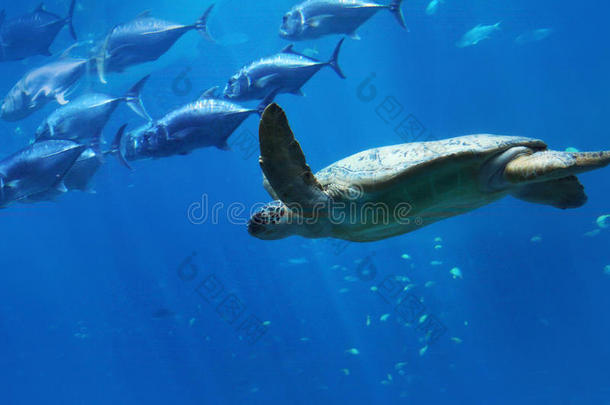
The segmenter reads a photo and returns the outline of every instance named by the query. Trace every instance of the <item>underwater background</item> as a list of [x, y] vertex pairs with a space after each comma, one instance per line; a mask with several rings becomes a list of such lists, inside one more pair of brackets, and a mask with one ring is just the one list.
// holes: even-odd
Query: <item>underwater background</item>
[[[0, 212], [3, 233], [0, 246], [0, 401], [4, 404], [311, 404], [423, 404], [610, 404], [610, 274], [610, 230], [597, 227], [596, 218], [610, 212], [610, 172], [604, 169], [580, 176], [590, 200], [581, 209], [564, 211], [507, 198], [466, 215], [443, 221], [411, 234], [368, 244], [294, 238], [271, 242], [257, 240], [246, 233], [247, 211], [238, 222], [226, 217], [232, 203], [250, 207], [270, 200], [261, 184], [257, 145], [258, 118], [252, 115], [229, 140], [231, 152], [209, 147], [184, 156], [134, 163], [131, 173], [110, 156], [95, 178], [95, 193], [69, 193], [54, 203], [12, 206]], [[434, 15], [426, 15], [427, 0], [409, 0], [402, 6], [410, 32], [403, 31], [388, 12], [380, 12], [359, 29], [361, 40], [346, 39], [339, 60], [347, 79], [341, 81], [331, 69], [322, 69], [304, 88], [305, 97], [282, 94], [276, 100], [285, 110], [314, 172], [343, 157], [372, 147], [479, 133], [517, 135], [544, 139], [553, 149], [609, 150], [610, 34], [607, 2], [445, 0]], [[120, 95], [142, 76], [152, 73], [141, 97], [153, 118], [197, 98], [208, 87], [224, 84], [243, 64], [280, 51], [289, 43], [277, 36], [281, 17], [295, 2], [283, 0], [247, 1], [218, 1], [208, 26], [217, 43], [210, 43], [191, 31], [158, 61], [110, 75], [104, 87], [94, 75], [84, 80], [78, 91], [92, 89]], [[211, 2], [186, 0], [158, 1], [78, 0], [73, 22], [80, 41], [100, 40], [112, 27], [150, 9], [154, 16], [186, 24], [194, 22]], [[16, 123], [0, 122], [0, 155], [5, 156], [27, 145], [40, 122], [57, 106], [50, 104], [27, 119]], [[401, 322], [395, 305], [385, 299], [379, 287], [397, 275], [421, 305], [410, 325]], [[47, 60], [38, 56], [24, 61], [0, 63], [0, 88], [4, 95], [27, 70]], [[455, 43], [473, 26], [500, 22], [501, 30], [475, 46], [459, 49]], [[123, 105], [113, 116], [103, 135], [108, 143], [124, 122], [132, 128], [143, 122]], [[339, 36], [294, 44], [325, 61], [331, 55]], [[4, 2], [0, 6], [11, 16], [34, 10], [38, 1]], [[520, 34], [543, 28], [553, 31], [542, 40], [514, 41]], [[50, 48], [57, 55], [74, 42], [64, 29]], [[69, 1], [46, 0], [47, 9], [64, 16]], [[259, 319], [266, 328], [253, 335], [242, 327], [248, 319]], [[388, 99], [401, 111], [397, 117], [383, 113]], [[238, 314], [225, 311], [221, 303], [237, 302]], [[407, 131], [395, 129], [405, 120], [412, 124]], [[205, 293], [212, 282], [215, 296]]]

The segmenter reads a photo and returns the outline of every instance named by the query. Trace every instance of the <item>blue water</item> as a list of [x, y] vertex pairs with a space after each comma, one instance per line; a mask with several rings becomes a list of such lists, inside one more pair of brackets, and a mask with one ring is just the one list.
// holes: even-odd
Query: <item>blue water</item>
[[[247, 207], [270, 200], [262, 187], [256, 147], [257, 119], [251, 116], [233, 136], [231, 153], [212, 148], [173, 158], [135, 163], [131, 173], [110, 158], [95, 179], [96, 194], [73, 192], [52, 203], [13, 206], [0, 212], [3, 234], [0, 251], [0, 402], [4, 404], [378, 404], [610, 404], [610, 317], [610, 279], [603, 268], [610, 263], [610, 230], [588, 238], [598, 216], [609, 213], [610, 170], [580, 175], [590, 197], [586, 207], [564, 211], [508, 198], [469, 214], [432, 225], [417, 232], [376, 243], [360, 244], [296, 238], [267, 243], [249, 236], [243, 221], [229, 221], [226, 211], [233, 202]], [[478, 133], [495, 133], [543, 138], [553, 149], [610, 150], [607, 122], [610, 111], [610, 57], [608, 15], [610, 8], [605, 2], [447, 0], [433, 17], [425, 14], [426, 1], [410, 0], [403, 6], [411, 33], [404, 32], [387, 12], [381, 12], [359, 30], [362, 41], [346, 40], [339, 60], [348, 79], [341, 81], [331, 69], [324, 69], [304, 87], [305, 97], [282, 95], [278, 97], [314, 171], [358, 151], [376, 146]], [[142, 95], [153, 118], [192, 100], [209, 87], [222, 84], [245, 63], [281, 50], [287, 43], [276, 35], [282, 16], [294, 3], [288, 0], [220, 1], [210, 21], [210, 31], [227, 44], [211, 44], [190, 31], [159, 61], [110, 75], [107, 87], [89, 78], [80, 87], [119, 95], [145, 74], [153, 74]], [[192, 23], [210, 3], [181, 0], [166, 2], [79, 0], [73, 23], [82, 40], [102, 38], [110, 28], [150, 8], [155, 16], [182, 23]], [[424, 307], [411, 327], [399, 321], [397, 309], [372, 288], [394, 275], [408, 276], [415, 286], [409, 291]], [[57, 105], [51, 104], [21, 123], [0, 122], [2, 157], [26, 145], [38, 125]], [[37, 56], [26, 61], [0, 63], [0, 88], [4, 95], [25, 71], [47, 60]], [[475, 46], [461, 49], [454, 44], [469, 28], [502, 21], [502, 31]], [[104, 131], [108, 143], [120, 125], [140, 126], [140, 119], [121, 105]], [[205, 200], [219, 211], [218, 220], [189, 221], [188, 208]], [[326, 60], [339, 37], [297, 43], [296, 49], [314, 49]], [[525, 31], [552, 27], [550, 38], [518, 46], [513, 40]], [[35, 9], [37, 1], [5, 2], [1, 5], [10, 17]], [[443, 325], [439, 338], [431, 340], [418, 323], [423, 314]], [[408, 115], [422, 127], [401, 136], [394, 129]], [[246, 333], [242, 323], [253, 316], [265, 325], [264, 334]], [[377, 109], [389, 98], [402, 111], [393, 121]], [[67, 30], [62, 31], [51, 48], [55, 54], [72, 44]], [[68, 1], [46, 1], [47, 9], [64, 15]], [[220, 303], [238, 302], [239, 316], [235, 321]], [[449, 270], [459, 266], [464, 278], [453, 278]]]

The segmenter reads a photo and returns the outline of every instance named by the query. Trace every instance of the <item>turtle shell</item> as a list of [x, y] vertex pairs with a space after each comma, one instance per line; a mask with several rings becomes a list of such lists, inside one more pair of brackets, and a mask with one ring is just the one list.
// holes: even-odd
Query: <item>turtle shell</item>
[[490, 158], [499, 154], [513, 147], [524, 146], [536, 150], [543, 150], [548, 147], [543, 141], [524, 137], [502, 136], [483, 134], [446, 139], [438, 141], [408, 143], [371, 149], [353, 155], [336, 162], [317, 173], [316, 177], [323, 186], [344, 187], [358, 188], [365, 193], [389, 191], [394, 185], [401, 184], [403, 180], [417, 176], [424, 170], [428, 171], [427, 175], [434, 176], [437, 170], [444, 172], [444, 169], [458, 170], [462, 167], [472, 167], [478, 163], [482, 165]]

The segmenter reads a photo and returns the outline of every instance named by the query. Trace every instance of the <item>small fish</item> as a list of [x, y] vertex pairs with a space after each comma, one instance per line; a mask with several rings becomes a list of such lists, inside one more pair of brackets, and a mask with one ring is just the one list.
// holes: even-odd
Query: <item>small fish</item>
[[444, 0], [431, 0], [427, 7], [426, 8], [426, 14], [430, 16], [436, 14], [440, 5], [444, 3]]
[[125, 102], [128, 106], [146, 120], [150, 119], [141, 101], [140, 94], [142, 87], [150, 76], [146, 76], [132, 87], [124, 97], [113, 97], [98, 93], [88, 93], [77, 98], [68, 104], [57, 109], [39, 126], [36, 132], [36, 139], [68, 139], [87, 144], [93, 139], [99, 139], [104, 128], [112, 114], [121, 102]]
[[572, 147], [567, 147], [565, 150], [565, 152], [572, 153], [576, 153], [580, 152], [580, 150], [576, 148]]
[[360, 39], [355, 31], [362, 25], [381, 10], [387, 10], [391, 12], [402, 28], [407, 29], [401, 7], [402, 0], [393, 0], [387, 5], [379, 4], [370, 0], [307, 0], [293, 7], [289, 12], [284, 15], [282, 24], [279, 31], [280, 37], [290, 40], [302, 40], [315, 39], [332, 34], [347, 35], [355, 39]]
[[542, 238], [540, 235], [535, 235], [537, 236], [534, 236], [529, 240], [533, 243], [538, 243], [542, 242], [543, 239]]
[[490, 38], [492, 34], [500, 30], [501, 21], [493, 25], [489, 25], [485, 26], [480, 24], [475, 27], [466, 33], [456, 44], [457, 47], [462, 48], [477, 45], [481, 41]]
[[543, 28], [541, 29], [537, 29], [530, 31], [524, 33], [520, 35], [515, 39], [515, 43], [522, 45], [527, 43], [540, 41], [549, 37], [553, 32], [553, 30], [548, 28]]
[[435, 237], [434, 240], [435, 243], [439, 243], [443, 242], [443, 241], [442, 237]]
[[454, 279], [458, 278], [462, 279], [463, 277], [461, 270], [457, 267], [455, 267], [450, 270], [450, 274], [452, 275]]
[[168, 51], [187, 31], [196, 30], [205, 38], [210, 39], [207, 27], [207, 22], [214, 5], [213, 3], [193, 25], [182, 25], [151, 17], [149, 12], [144, 12], [133, 20], [126, 23], [115, 26], [95, 50], [98, 76], [102, 83], [106, 83], [105, 73], [110, 72], [121, 72], [131, 66], [143, 63], [155, 61]]
[[406, 366], [408, 364], [405, 362], [399, 362], [397, 363], [396, 363], [394, 367], [396, 371], [397, 370], [400, 370]]
[[604, 268], [604, 274], [609, 275], [610, 277], [610, 265], [606, 265]]
[[28, 72], [16, 83], [3, 100], [0, 115], [5, 121], [17, 121], [25, 118], [43, 107], [52, 100], [56, 100], [59, 104], [64, 105], [68, 103], [66, 99], [67, 94], [74, 89], [76, 84], [86, 72], [89, 60], [85, 59], [65, 57], [53, 62], [43, 65]]
[[598, 236], [601, 232], [601, 230], [600, 229], [596, 229], [585, 233], [584, 236], [589, 237], [593, 237]]
[[419, 319], [419, 323], [424, 323], [428, 317], [428, 316], [429, 315], [426, 314], [422, 315]]
[[266, 321], [262, 322], [262, 325], [267, 327], [268, 326], [272, 325], [271, 324], [271, 321]]
[[417, 285], [410, 283], [412, 284], [408, 284], [404, 287], [403, 291], [409, 291], [409, 290], [414, 288]]
[[426, 346], [422, 347], [419, 351], [419, 355], [422, 356], [427, 352], [428, 348], [427, 344]]
[[599, 228], [604, 229], [609, 228], [610, 226], [610, 215], [602, 215], [597, 218], [596, 222]]
[[51, 140], [33, 144], [5, 158], [0, 161], [0, 208], [15, 202], [32, 202], [41, 201], [46, 194], [53, 190], [63, 193], [67, 191], [64, 181], [65, 175], [73, 166], [86, 147], [71, 141], [59, 140]]
[[341, 370], [345, 376], [349, 376], [350, 374], [350, 370], [346, 368], [342, 369]]
[[225, 100], [220, 100], [214, 96], [216, 88], [212, 88], [204, 93], [199, 100], [171, 111], [162, 118], [136, 129], [128, 134], [124, 134], [125, 126], [120, 129], [115, 137], [111, 150], [119, 159], [122, 163], [128, 166], [127, 161], [165, 157], [177, 155], [186, 155], [199, 148], [214, 147], [224, 150], [229, 150], [228, 139], [243, 122], [250, 116], [254, 114], [261, 114], [265, 107], [271, 102], [276, 93], [271, 93], [267, 98], [263, 100], [257, 109], [245, 108]]
[[427, 281], [424, 285], [424, 287], [429, 288], [435, 285], [435, 282], [433, 281]]
[[42, 3], [32, 12], [13, 19], [5, 19], [4, 11], [0, 12], [0, 61], [11, 61], [20, 60], [37, 55], [51, 56], [49, 48], [62, 28], [67, 25], [73, 38], [76, 40], [76, 35], [72, 23], [72, 18], [75, 6], [75, 0], [72, 0], [67, 17], [63, 18], [55, 14], [46, 11]]
[[189, 321], [189, 327], [192, 327], [194, 324], [196, 320], [196, 318], [190, 318]]
[[345, 352], [352, 355], [358, 355], [360, 354], [359, 350], [355, 348], [352, 348], [345, 351]]
[[346, 293], [350, 291], [348, 288], [342, 288], [338, 291], [341, 295], [342, 294]]
[[344, 40], [343, 38], [336, 47], [331, 59], [327, 62], [322, 62], [299, 53], [293, 50], [293, 46], [289, 45], [278, 54], [262, 59], [244, 67], [229, 80], [224, 90], [224, 98], [236, 100], [247, 100], [262, 99], [273, 93], [288, 93], [302, 95], [302, 87], [318, 72], [324, 67], [329, 66], [342, 78], [346, 78], [338, 64], [338, 56]]
[[462, 339], [461, 339], [457, 337], [451, 337], [450, 340], [457, 344], [461, 344], [463, 342]]
[[319, 56], [319, 50], [318, 52], [317, 48], [306, 48], [302, 53], [306, 56], [313, 58], [317, 57], [318, 54]]
[[439, 250], [443, 248], [443, 246], [439, 244], [435, 245], [434, 248], [435, 250]]
[[385, 322], [389, 319], [390, 315], [391, 314], [383, 314], [382, 316], [381, 314], [380, 320], [381, 322]]
[[439, 266], [443, 264], [443, 262], [441, 261], [435, 260], [430, 262], [430, 265], [435, 266]]
[[404, 255], [401, 255], [401, 258], [405, 260], [409, 260], [411, 259], [410, 255], [406, 254], [402, 254]]
[[371, 325], [371, 319], [370, 315], [367, 315], [366, 318], [366, 325], [367, 327]]
[[289, 260], [289, 264], [296, 265], [300, 265], [309, 263], [307, 262], [309, 261], [305, 258], [295, 258]]

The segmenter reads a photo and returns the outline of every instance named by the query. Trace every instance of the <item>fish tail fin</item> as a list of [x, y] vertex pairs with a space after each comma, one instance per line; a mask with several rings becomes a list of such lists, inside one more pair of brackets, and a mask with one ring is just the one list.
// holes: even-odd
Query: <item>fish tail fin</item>
[[141, 97], [141, 91], [147, 80], [149, 79], [150, 75], [147, 75], [135, 84], [127, 93], [124, 98], [127, 104], [136, 114], [150, 122], [152, 119], [146, 110], [143, 104]]
[[392, 13], [400, 25], [402, 27], [408, 31], [409, 31], [408, 27], [407, 27], [401, 7], [403, 0], [392, 0], [390, 4], [388, 6], [389, 11]]
[[121, 150], [121, 145], [124, 134], [127, 124], [120, 127], [116, 134], [109, 151], [105, 152], [105, 154], [115, 155], [121, 164], [130, 170], [132, 170], [131, 166], [127, 162]]
[[275, 98], [279, 92], [279, 89], [277, 89], [273, 91], [263, 99], [257, 107], [256, 111], [257, 111], [258, 115], [262, 116], [263, 113], [267, 106], [268, 106], [273, 103], [273, 102]]
[[346, 77], [343, 73], [339, 65], [338, 60], [339, 53], [342, 45], [346, 38], [342, 38], [337, 45], [330, 60], [329, 59], [328, 65], [343, 79], [347, 78]]
[[194, 25], [195, 29], [207, 40], [214, 42], [213, 38], [210, 36], [208, 29], [208, 25], [207, 27], [209, 17], [212, 11], [216, 4], [212, 4], [197, 21]]
[[73, 25], [73, 15], [76, 3], [76, 0], [72, 0], [69, 10], [68, 15], [66, 18], [66, 21], [70, 31], [70, 33], [74, 40], [77, 40], [77, 36]]

